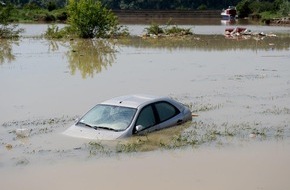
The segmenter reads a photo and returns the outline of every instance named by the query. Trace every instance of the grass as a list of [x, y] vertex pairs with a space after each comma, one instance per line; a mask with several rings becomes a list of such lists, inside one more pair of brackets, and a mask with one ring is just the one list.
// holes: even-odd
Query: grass
[[[199, 121], [192, 121], [194, 122], [189, 122], [181, 126], [171, 128], [159, 131], [143, 136], [135, 136], [118, 142], [117, 145], [110, 148], [103, 148], [106, 146], [104, 144], [96, 143], [90, 143], [90, 145], [96, 147], [92, 150], [107, 153], [121, 153], [144, 152], [160, 150], [178, 149], [185, 147], [197, 147], [205, 145], [215, 145], [219, 146], [234, 141], [244, 140], [248, 140], [252, 138], [256, 138], [258, 140], [264, 140], [272, 137], [279, 138], [283, 138], [286, 132], [284, 128], [280, 128], [275, 130], [260, 126], [255, 123], [244, 123], [234, 124], [224, 123], [220, 125], [213, 123], [206, 123]], [[252, 133], [253, 137], [250, 136]]]
[[13, 20], [15, 22], [27, 23], [34, 22], [66, 22], [66, 21], [68, 17], [66, 9], [59, 9], [51, 11], [49, 11], [45, 9], [15, 9], [12, 16], [11, 15], [11, 20]]
[[58, 39], [71, 37], [70, 36], [74, 33], [69, 30], [72, 30], [68, 27], [65, 27], [61, 29], [57, 26], [57, 25], [53, 24], [49, 26], [48, 27], [44, 35], [47, 39]]
[[193, 35], [190, 28], [182, 28], [176, 25], [171, 25], [169, 21], [167, 24], [168, 25], [162, 26], [158, 25], [160, 24], [152, 23], [149, 27], [145, 28], [146, 34], [145, 36], [156, 37], [163, 36], [161, 37], [170, 36], [182, 36]]
[[220, 146], [231, 143], [254, 139], [258, 140], [258, 141], [270, 139], [281, 139], [285, 136], [289, 135], [287, 130], [287, 126], [281, 126], [277, 128], [263, 127], [262, 124], [255, 122], [250, 123], [246, 122], [235, 124], [231, 124], [226, 122], [219, 125], [215, 123], [207, 123], [200, 121], [192, 121], [180, 126], [174, 127], [167, 129], [148, 134], [144, 136], [135, 136], [118, 142], [115, 146], [104, 148], [107, 145], [98, 143], [91, 143], [89, 144], [95, 146], [94, 150], [108, 154], [108, 153], [123, 153], [144, 152], [160, 150], [167, 150], [191, 147], [197, 148], [201, 146]]
[[[155, 151], [171, 150], [187, 148], [198, 148], [206, 146], [215, 146], [219, 147], [242, 142], [260, 141], [269, 140], [279, 140], [290, 137], [290, 133], [289, 124], [286, 122], [272, 126], [265, 125], [265, 123], [257, 121], [247, 122], [227, 122], [219, 123], [215, 121], [210, 121], [200, 118], [194, 118], [194, 119], [181, 125], [165, 129], [144, 135], [138, 135], [125, 139], [113, 141], [92, 141], [74, 149], [64, 150], [59, 151], [62, 153], [66, 151], [70, 152], [75, 150], [77, 151], [81, 151], [86, 155], [91, 158], [106, 156], [115, 156], [120, 154], [137, 153]], [[8, 134], [6, 139], [0, 139], [0, 143], [5, 146], [7, 150], [15, 150], [15, 146], [14, 143], [6, 143], [7, 139], [12, 138], [15, 140], [20, 140], [15, 138], [15, 130], [22, 127], [30, 129], [31, 133], [28, 139], [34, 136], [47, 134], [51, 134], [58, 128], [62, 128], [66, 126], [74, 120], [74, 117], [62, 117], [58, 118], [53, 118], [33, 120], [17, 121], [5, 122], [0, 126], [7, 130]], [[59, 150], [34, 150], [25, 149], [25, 153], [30, 154], [45, 151], [50, 152]]]

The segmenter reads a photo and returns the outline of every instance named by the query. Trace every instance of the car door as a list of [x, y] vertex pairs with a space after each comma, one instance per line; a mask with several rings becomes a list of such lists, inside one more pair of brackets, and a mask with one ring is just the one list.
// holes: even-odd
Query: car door
[[152, 105], [147, 105], [149, 106], [144, 107], [140, 112], [136, 122], [135, 126], [142, 125], [144, 128], [145, 129], [149, 128], [155, 125], [156, 123], [156, 119]]
[[153, 104], [151, 104], [143, 108], [140, 112], [136, 122], [135, 127], [142, 124], [143, 130], [138, 132], [138, 134], [145, 134], [149, 132], [153, 131], [172, 126], [179, 123], [178, 115], [180, 112], [176, 107], [169, 103], [164, 101], [160, 101], [162, 102], [157, 102]]
[[154, 107], [157, 113], [158, 123], [158, 129], [166, 128], [175, 125], [182, 123], [182, 119], [180, 115], [180, 110], [175, 107], [175, 106], [168, 102], [162, 101], [163, 102], [158, 102], [154, 104]]

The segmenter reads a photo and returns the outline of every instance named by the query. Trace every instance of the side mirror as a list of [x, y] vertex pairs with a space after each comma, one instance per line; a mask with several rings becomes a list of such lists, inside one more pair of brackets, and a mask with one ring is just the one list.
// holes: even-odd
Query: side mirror
[[139, 132], [145, 129], [145, 127], [141, 125], [137, 125], [139, 126], [136, 126], [136, 131]]

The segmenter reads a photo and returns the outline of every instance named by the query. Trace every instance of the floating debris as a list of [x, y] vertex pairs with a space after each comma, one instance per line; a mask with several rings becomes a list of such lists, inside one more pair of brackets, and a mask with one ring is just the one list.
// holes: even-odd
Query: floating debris
[[7, 150], [10, 150], [14, 147], [10, 144], [6, 144], [5, 146]]
[[266, 34], [263, 32], [253, 32], [249, 29], [242, 27], [238, 27], [234, 28], [226, 28], [225, 31], [224, 35], [228, 38], [242, 38], [247, 39], [251, 37], [251, 36], [260, 37], [266, 37], [264, 36], [272, 37], [276, 37], [276, 35], [271, 33], [270, 34]]
[[255, 138], [256, 136], [256, 134], [252, 133], [248, 136], [251, 138]]
[[16, 129], [16, 133], [17, 137], [22, 137], [20, 138], [28, 137], [30, 134], [31, 130], [30, 130], [26, 128], [19, 128], [21, 129]]

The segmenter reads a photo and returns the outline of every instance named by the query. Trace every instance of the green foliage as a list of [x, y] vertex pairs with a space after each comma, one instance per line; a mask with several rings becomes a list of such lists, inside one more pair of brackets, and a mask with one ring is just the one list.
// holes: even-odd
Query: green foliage
[[167, 29], [165, 29], [165, 33], [169, 35], [171, 34], [186, 35], [190, 35], [194, 34], [190, 31], [190, 29], [181, 28], [177, 26], [173, 26]]
[[58, 21], [62, 21], [63, 22], [67, 20], [68, 16], [67, 12], [65, 11], [59, 11], [55, 12], [56, 17]]
[[243, 0], [238, 3], [237, 8], [239, 15], [239, 17], [244, 18], [242, 17], [247, 17], [250, 15], [257, 15], [263, 19], [267, 19], [275, 17], [279, 17], [288, 16], [290, 12], [290, 4], [288, 0], [280, 0], [268, 1], [264, 0], [259, 1], [253, 0]]
[[117, 9], [128, 10], [132, 9], [136, 10], [141, 9], [145, 9], [166, 10], [192, 10], [201, 8], [214, 9], [221, 9], [229, 6], [230, 5], [235, 5], [240, 1], [238, 0], [194, 0], [196, 1], [190, 0], [138, 0], [101, 0], [102, 3], [113, 9]]
[[251, 13], [260, 13], [266, 11], [272, 11], [273, 9], [273, 3], [265, 1], [261, 2], [262, 1], [252, 1], [249, 5], [249, 7], [251, 11]]
[[24, 5], [24, 9], [33, 10], [40, 9], [40, 5], [39, 7], [36, 3], [32, 2], [30, 2]]
[[99, 1], [91, 0], [70, 0], [68, 7], [69, 19], [69, 23], [71, 26], [77, 33], [81, 38], [108, 37], [115, 33], [118, 28], [117, 25], [118, 25], [117, 18], [112, 12], [104, 7]]
[[61, 29], [60, 30], [58, 26], [53, 24], [54, 25], [48, 26], [48, 27], [44, 35], [46, 38], [53, 39], [58, 39], [68, 37], [70, 36], [71, 32], [69, 27], [65, 27]]
[[10, 21], [13, 10], [14, 10], [12, 5], [10, 4], [6, 5], [8, 6], [0, 6], [0, 24], [8, 24]]
[[15, 24], [9, 25], [11, 24], [6, 24], [8, 25], [1, 25], [0, 28], [0, 38], [18, 38], [21, 32], [22, 33], [24, 30], [22, 29], [17, 27], [19, 26]]
[[152, 23], [149, 28], [145, 28], [147, 35], [163, 35], [161, 34], [168, 35], [190, 35], [194, 34], [190, 31], [190, 29], [181, 28], [177, 26], [172, 26], [170, 25], [170, 21], [168, 21], [167, 25], [163, 27], [155, 23]]
[[267, 11], [263, 12], [259, 14], [261, 18], [262, 22], [266, 22], [267, 20], [271, 20], [270, 19], [279, 17], [280, 16], [276, 13], [271, 12], [273, 11]]
[[0, 38], [12, 38], [19, 37], [20, 33], [23, 32], [23, 29], [17, 27], [19, 26], [15, 24], [9, 24], [11, 21], [11, 16], [14, 9], [12, 5], [10, 4], [6, 5], [8, 6], [0, 6]]
[[251, 12], [252, 12], [250, 8], [250, 0], [242, 0], [241, 3], [240, 1], [236, 7], [238, 12], [239, 17], [244, 18], [244, 17], [248, 17]]
[[156, 23], [153, 23], [148, 27], [144, 29], [148, 32], [145, 32], [150, 35], [151, 34], [155, 35], [162, 34], [164, 33], [164, 29], [160, 27], [161, 26]]
[[57, 7], [56, 3], [52, 1], [50, 1], [47, 3], [47, 7], [48, 11], [52, 11], [56, 9]]
[[279, 11], [278, 11], [281, 16], [289, 16], [290, 12], [290, 2], [287, 0], [282, 0], [284, 1], [280, 4], [279, 9]]
[[197, 9], [198, 10], [207, 10], [207, 6], [205, 4], [201, 4]]
[[14, 9], [14, 12], [12, 12], [11, 19], [14, 22], [33, 22], [37, 21], [44, 22], [65, 22], [67, 19], [67, 13], [66, 9], [58, 9], [51, 11], [46, 10], [48, 9]]

